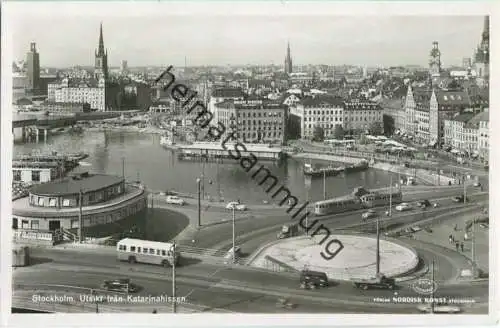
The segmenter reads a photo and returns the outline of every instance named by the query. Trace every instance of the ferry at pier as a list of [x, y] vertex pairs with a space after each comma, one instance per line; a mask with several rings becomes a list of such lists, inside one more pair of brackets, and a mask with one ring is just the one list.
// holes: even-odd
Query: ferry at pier
[[344, 167], [335, 167], [331, 165], [324, 167], [313, 167], [312, 164], [308, 163], [304, 164], [304, 171], [303, 169], [304, 175], [315, 177], [331, 176], [335, 176], [344, 171]]
[[335, 166], [331, 165], [324, 167], [314, 167], [309, 163], [304, 164], [304, 170], [303, 168], [304, 175], [306, 175], [314, 177], [335, 176], [343, 172], [348, 173], [363, 171], [369, 168], [369, 162], [365, 160], [362, 160], [358, 163], [353, 165], [343, 166]]

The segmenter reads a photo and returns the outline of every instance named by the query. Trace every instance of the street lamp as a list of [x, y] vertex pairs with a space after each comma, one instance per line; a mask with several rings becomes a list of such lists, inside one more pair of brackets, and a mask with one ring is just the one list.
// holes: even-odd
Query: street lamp
[[177, 258], [176, 253], [176, 244], [175, 240], [174, 240], [171, 247], [172, 257], [173, 258], [172, 263], [172, 301], [173, 299], [172, 306], [172, 312], [175, 313], [177, 312], [176, 299], [176, 262]]
[[233, 244], [232, 253], [233, 251], [232, 259], [233, 265], [235, 262], [236, 253], [235, 244], [235, 207], [236, 207], [233, 203], [232, 212], [232, 246]]
[[201, 179], [199, 178], [196, 179], [198, 194], [198, 220], [197, 227], [200, 228], [201, 226]]

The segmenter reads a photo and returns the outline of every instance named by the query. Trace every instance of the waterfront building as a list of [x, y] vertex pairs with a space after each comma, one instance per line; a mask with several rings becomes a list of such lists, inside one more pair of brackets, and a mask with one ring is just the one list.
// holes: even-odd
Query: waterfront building
[[213, 114], [216, 121], [221, 121], [218, 115], [218, 111], [216, 109], [216, 104], [221, 103], [228, 100], [232, 100], [239, 101], [244, 100], [248, 97], [241, 88], [231, 88], [226, 87], [222, 88], [216, 88], [212, 91], [210, 99], [208, 105], [208, 110]]
[[28, 81], [28, 88], [34, 92], [38, 91], [40, 87], [40, 61], [39, 54], [37, 51], [35, 42], [30, 43], [30, 50], [27, 54], [27, 58], [26, 62], [27, 66], [27, 70], [26, 70]]
[[62, 102], [46, 101], [41, 104], [33, 106], [41, 111], [45, 111], [59, 113], [79, 113], [90, 112], [91, 108], [89, 103], [67, 102]]
[[380, 124], [381, 127], [383, 123], [383, 109], [378, 103], [362, 100], [349, 100], [344, 102], [344, 108], [343, 112], [344, 116], [343, 123], [343, 129], [351, 134], [357, 134], [367, 132], [369, 132], [370, 128], [376, 124]]
[[444, 140], [444, 121], [452, 118], [470, 108], [470, 101], [467, 93], [463, 91], [455, 91], [433, 90], [429, 103], [429, 136], [431, 144], [435, 144], [442, 145]]
[[104, 78], [102, 77], [98, 80], [93, 79], [83, 80], [65, 78], [59, 83], [52, 83], [48, 85], [48, 96], [47, 100], [52, 102], [71, 103], [88, 103], [93, 110], [106, 111], [106, 84]]
[[451, 146], [456, 149], [466, 152], [470, 155], [475, 154], [480, 155], [480, 153], [484, 156], [488, 147], [488, 133], [489, 117], [488, 112], [483, 112], [478, 114], [467, 112], [466, 113], [458, 114], [451, 119], [444, 120], [444, 140], [446, 144]]
[[392, 118], [394, 122], [394, 131], [404, 131], [405, 122], [406, 116], [404, 109], [404, 99], [383, 99], [380, 104], [383, 111], [383, 115], [386, 115]]
[[282, 144], [286, 142], [285, 137], [285, 131], [287, 112], [287, 107], [280, 102], [264, 99], [259, 99], [255, 100], [227, 100], [221, 103], [217, 103], [215, 106], [217, 121], [223, 124], [226, 128], [226, 135], [236, 130], [243, 142], [256, 143], [278, 143]]
[[305, 97], [290, 111], [291, 115], [298, 117], [300, 121], [300, 137], [304, 139], [312, 139], [314, 134], [314, 130], [317, 125], [324, 129], [324, 138], [334, 138], [335, 127], [338, 125], [342, 126], [344, 118], [344, 101], [340, 98], [328, 96], [318, 96], [316, 97]]
[[127, 184], [123, 177], [100, 174], [90, 174], [86, 172], [81, 172], [70, 177], [33, 186], [30, 190], [28, 196], [13, 201], [12, 224], [15, 230], [47, 233], [53, 235], [65, 231], [74, 236], [79, 226], [81, 212], [85, 235], [98, 234], [102, 227], [106, 225], [120, 225], [121, 221], [143, 211], [147, 205], [146, 192], [143, 186], [139, 185]]
[[488, 160], [489, 156], [489, 133], [490, 135], [489, 128], [489, 111], [487, 110], [479, 114], [474, 118], [479, 120], [479, 128], [478, 135], [479, 133], [478, 139], [479, 143], [478, 144], [478, 148], [479, 156], [483, 159]]

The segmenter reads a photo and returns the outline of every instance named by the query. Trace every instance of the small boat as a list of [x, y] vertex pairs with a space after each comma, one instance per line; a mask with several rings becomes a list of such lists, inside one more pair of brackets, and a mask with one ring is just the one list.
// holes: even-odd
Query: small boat
[[363, 160], [358, 163], [353, 165], [346, 166], [345, 168], [345, 172], [347, 173], [363, 171], [368, 169], [369, 167], [369, 162], [365, 160]]
[[164, 148], [171, 149], [178, 149], [178, 147], [174, 141], [168, 136], [161, 136], [160, 141], [160, 145], [164, 147]]
[[335, 167], [331, 165], [324, 167], [314, 167], [310, 164], [305, 163], [307, 164], [304, 164], [304, 171], [303, 169], [304, 175], [315, 177], [331, 176], [335, 176], [344, 171], [344, 167]]
[[87, 162], [81, 161], [77, 163], [81, 166], [92, 166], [92, 164]]

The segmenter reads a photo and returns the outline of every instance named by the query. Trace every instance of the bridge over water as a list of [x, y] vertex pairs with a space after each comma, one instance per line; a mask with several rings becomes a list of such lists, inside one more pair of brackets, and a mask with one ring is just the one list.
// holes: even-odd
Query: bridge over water
[[28, 133], [34, 133], [37, 138], [42, 130], [45, 137], [48, 135], [48, 131], [52, 129], [76, 125], [77, 122], [84, 121], [99, 120], [118, 117], [121, 113], [113, 112], [92, 112], [90, 113], [77, 113], [70, 115], [53, 115], [35, 114], [13, 113], [12, 124], [12, 129], [19, 128], [23, 128], [23, 138]]

